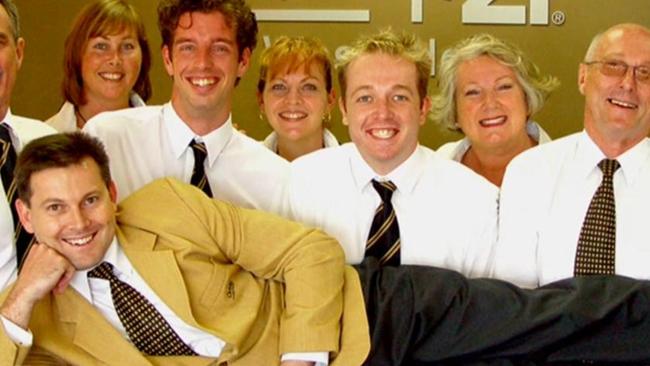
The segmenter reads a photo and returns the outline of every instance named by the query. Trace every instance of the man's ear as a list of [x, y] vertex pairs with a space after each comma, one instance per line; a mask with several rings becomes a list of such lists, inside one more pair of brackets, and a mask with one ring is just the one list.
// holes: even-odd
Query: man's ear
[[25, 42], [24, 38], [20, 37], [16, 40], [16, 51], [17, 69], [20, 70], [22, 63], [24, 55]]
[[244, 48], [241, 55], [239, 59], [239, 62], [237, 76], [239, 78], [243, 77], [245, 73], [248, 69], [250, 65], [251, 57], [251, 50], [248, 48]]
[[168, 45], [163, 45], [162, 50], [162, 56], [165, 69], [167, 73], [170, 77], [173, 77], [173, 64], [171, 51]]
[[588, 66], [586, 64], [582, 63], [579, 65], [578, 76], [578, 84], [579, 90], [582, 95], [584, 95], [584, 91], [586, 82], [587, 75], [588, 69], [587, 71]]
[[420, 111], [420, 119], [419, 123], [420, 125], [424, 125], [428, 117], [428, 115], [431, 109], [432, 104], [431, 97], [427, 95], [422, 101]]
[[347, 116], [347, 112], [345, 102], [343, 98], [344, 97], [339, 97], [338, 101], [340, 112], [341, 110], [342, 118], [342, 123], [347, 126], [348, 125]]
[[116, 184], [112, 179], [108, 185], [108, 189], [110, 197], [112, 203], [116, 204], [117, 202], [117, 195], [118, 193]]
[[20, 221], [24, 229], [29, 233], [34, 234], [33, 226], [31, 220], [31, 211], [28, 205], [20, 199], [16, 199], [15, 205]]

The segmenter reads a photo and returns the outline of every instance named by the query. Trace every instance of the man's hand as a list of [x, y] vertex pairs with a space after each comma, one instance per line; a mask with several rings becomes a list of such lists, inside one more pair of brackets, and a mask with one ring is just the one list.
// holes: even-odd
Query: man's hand
[[20, 272], [13, 288], [0, 308], [0, 314], [22, 328], [27, 330], [33, 306], [49, 292], [62, 293], [68, 285], [76, 270], [68, 260], [55, 250], [46, 245], [34, 243], [31, 248]]

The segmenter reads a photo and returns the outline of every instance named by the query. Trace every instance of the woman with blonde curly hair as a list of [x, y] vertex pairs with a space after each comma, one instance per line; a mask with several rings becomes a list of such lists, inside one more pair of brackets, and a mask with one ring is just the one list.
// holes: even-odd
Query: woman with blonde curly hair
[[549, 135], [538, 125], [529, 118], [541, 109], [550, 92], [560, 84], [555, 77], [542, 75], [537, 67], [515, 46], [488, 34], [479, 34], [463, 40], [444, 52], [441, 58], [439, 74], [440, 81], [439, 92], [433, 99], [432, 117], [450, 129], [460, 131], [466, 135], [464, 139], [441, 146], [438, 150], [439, 154], [464, 164], [496, 186], [500, 187], [506, 167], [513, 158], [523, 151], [540, 143], [550, 141]]

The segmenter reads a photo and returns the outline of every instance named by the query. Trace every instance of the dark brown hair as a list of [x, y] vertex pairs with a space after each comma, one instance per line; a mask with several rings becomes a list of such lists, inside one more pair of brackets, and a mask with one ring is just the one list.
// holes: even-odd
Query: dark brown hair
[[86, 158], [91, 158], [97, 163], [103, 180], [107, 186], [111, 183], [111, 177], [108, 156], [105, 151], [102, 143], [96, 138], [81, 132], [71, 132], [73, 133], [55, 134], [36, 139], [27, 144], [20, 154], [17, 160], [15, 175], [18, 196], [28, 207], [32, 194], [30, 180], [33, 174], [51, 168], [59, 168], [79, 164]]
[[173, 37], [181, 16], [186, 13], [198, 12], [207, 13], [217, 11], [224, 15], [228, 26], [235, 30], [239, 56], [241, 58], [243, 51], [248, 48], [252, 53], [257, 43], [257, 35], [258, 29], [255, 16], [248, 5], [242, 0], [161, 0], [158, 7], [158, 23], [161, 34], [162, 44], [170, 49], [173, 45]]

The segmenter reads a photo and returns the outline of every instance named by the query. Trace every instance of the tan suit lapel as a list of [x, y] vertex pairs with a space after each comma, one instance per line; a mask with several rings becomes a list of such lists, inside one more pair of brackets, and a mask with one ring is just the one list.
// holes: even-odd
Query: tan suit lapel
[[138, 273], [147, 283], [154, 292], [184, 321], [190, 325], [203, 329], [196, 321], [192, 313], [187, 289], [172, 250], [152, 250], [158, 237], [150, 232], [129, 230], [128, 240], [122, 232], [118, 230], [118, 240], [125, 253]]
[[63, 294], [55, 297], [55, 302], [60, 314], [59, 318], [61, 322], [71, 324], [74, 328], [74, 335], [71, 341], [78, 347], [92, 355], [98, 360], [110, 364], [149, 365], [148, 361], [141, 355], [139, 351], [126, 340], [119, 333], [96, 309], [74, 290], [69, 289]]

